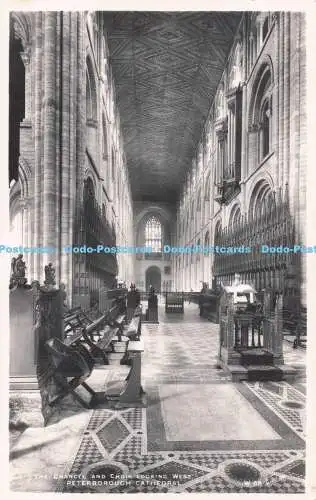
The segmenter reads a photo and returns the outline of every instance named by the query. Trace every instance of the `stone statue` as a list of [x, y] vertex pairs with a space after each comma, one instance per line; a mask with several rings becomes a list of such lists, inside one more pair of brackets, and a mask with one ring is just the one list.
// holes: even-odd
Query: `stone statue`
[[15, 264], [16, 276], [19, 278], [25, 278], [26, 269], [26, 265], [24, 261], [23, 260], [23, 255], [21, 254], [19, 254], [16, 260]]
[[22, 286], [26, 285], [27, 281], [26, 276], [25, 278], [26, 270], [26, 265], [24, 261], [23, 260], [23, 255], [19, 254], [17, 258], [12, 258], [11, 263], [11, 268], [10, 283], [9, 287], [10, 289], [14, 287], [15, 286]]
[[55, 274], [55, 270], [51, 262], [49, 264], [45, 266], [45, 279], [44, 284], [47, 286], [52, 286], [56, 285]]
[[64, 283], [60, 283], [60, 288], [62, 300], [63, 306], [65, 308], [67, 308], [67, 298], [66, 287]]

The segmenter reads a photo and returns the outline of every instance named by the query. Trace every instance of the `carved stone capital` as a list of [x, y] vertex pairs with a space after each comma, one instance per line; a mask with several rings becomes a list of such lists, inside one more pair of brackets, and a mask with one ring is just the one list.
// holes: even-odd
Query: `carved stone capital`
[[20, 55], [25, 67], [29, 65], [30, 63], [30, 50], [29, 49], [25, 50], [26, 51], [20, 53]]
[[250, 125], [249, 128], [249, 132], [254, 133], [254, 132], [258, 132], [259, 130], [259, 125], [258, 123], [254, 123]]

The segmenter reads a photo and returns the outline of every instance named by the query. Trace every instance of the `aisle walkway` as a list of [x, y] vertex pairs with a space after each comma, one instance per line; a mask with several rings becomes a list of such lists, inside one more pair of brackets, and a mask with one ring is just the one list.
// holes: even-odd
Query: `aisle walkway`
[[[301, 378], [293, 385], [283, 382], [265, 382], [233, 384], [217, 367], [216, 360], [218, 345], [218, 326], [198, 317], [198, 306], [185, 304], [185, 315], [165, 315], [163, 306], [159, 306], [159, 325], [143, 325], [143, 336], [145, 344], [142, 378], [147, 397], [147, 407], [117, 411], [105, 409], [84, 411], [72, 403], [65, 403], [60, 420], [45, 429], [27, 429], [14, 447], [11, 468], [12, 489], [18, 491], [112, 492], [187, 492], [304, 493], [305, 378], [302, 369], [305, 363], [305, 351], [294, 350], [285, 342], [285, 361], [300, 368]], [[109, 386], [119, 372], [123, 379], [127, 367], [102, 367], [94, 373], [94, 383]], [[77, 474], [83, 474], [85, 479], [78, 479]]]

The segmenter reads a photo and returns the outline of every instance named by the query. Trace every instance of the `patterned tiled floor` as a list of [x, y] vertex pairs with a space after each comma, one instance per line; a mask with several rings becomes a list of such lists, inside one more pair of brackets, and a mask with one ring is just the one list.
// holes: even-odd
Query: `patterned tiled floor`
[[[259, 417], [277, 433], [277, 439], [262, 439], [259, 424], [256, 439], [251, 441], [232, 440], [206, 441], [201, 438], [201, 429], [198, 418], [189, 423], [196, 431], [195, 441], [174, 441], [166, 439], [165, 423], [160, 406], [159, 386], [173, 385], [194, 386], [197, 393], [202, 384], [211, 388], [215, 384], [231, 384], [230, 379], [217, 368], [218, 326], [198, 318], [196, 305], [187, 306], [184, 316], [166, 318], [160, 306], [160, 325], [143, 325], [143, 336], [145, 343], [142, 378], [148, 401], [147, 408], [134, 408], [123, 410], [94, 410], [73, 456], [64, 472], [64, 478], [58, 484], [55, 490], [66, 492], [111, 492], [116, 493], [163, 492], [272, 493], [304, 493], [305, 459], [305, 352], [299, 349], [293, 350], [289, 343], [284, 342], [284, 348], [286, 363], [299, 368], [299, 378], [292, 386], [286, 382], [247, 382], [234, 385], [245, 405], [251, 404]], [[238, 415], [232, 411], [227, 400], [227, 412], [219, 417], [226, 419], [227, 425]], [[186, 426], [186, 417], [184, 413], [182, 425]], [[197, 406], [195, 410], [197, 417], [201, 411]], [[247, 421], [243, 424], [248, 426], [252, 423]], [[210, 400], [202, 404], [212, 404]]]

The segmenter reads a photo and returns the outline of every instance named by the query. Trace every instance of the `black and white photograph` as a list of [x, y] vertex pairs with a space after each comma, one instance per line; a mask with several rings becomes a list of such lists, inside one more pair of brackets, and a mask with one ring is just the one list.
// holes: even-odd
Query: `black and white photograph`
[[308, 301], [307, 261], [316, 261], [316, 238], [307, 237], [307, 179], [308, 121], [307, 12], [299, 10], [255, 10], [238, 10], [221, 10], [220, 1], [204, 10], [158, 10], [116, 9], [115, 2], [101, 10], [54, 10], [8, 10], [8, 118], [8, 146], [6, 171], [9, 212], [8, 237], [0, 243], [0, 258], [9, 262], [4, 291], [8, 298], [9, 346], [9, 491], [28, 493], [135, 494], [143, 493], [305, 495], [308, 491], [306, 480], [307, 407]]

